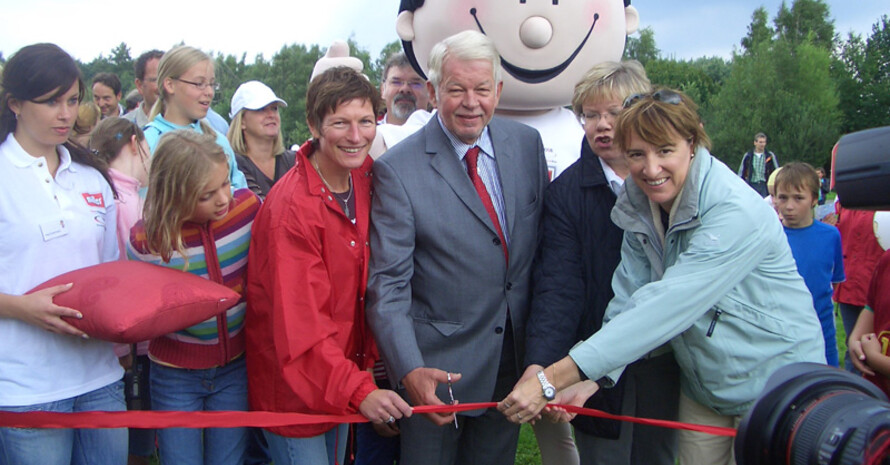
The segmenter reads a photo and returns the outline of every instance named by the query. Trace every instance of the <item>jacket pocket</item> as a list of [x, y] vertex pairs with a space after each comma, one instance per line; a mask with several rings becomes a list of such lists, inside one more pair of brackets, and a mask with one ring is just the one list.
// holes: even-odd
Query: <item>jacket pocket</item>
[[451, 336], [463, 327], [463, 324], [459, 322], [446, 321], [440, 320], [432, 320], [420, 318], [414, 318], [415, 325], [428, 325], [434, 328], [442, 335], [446, 337]]

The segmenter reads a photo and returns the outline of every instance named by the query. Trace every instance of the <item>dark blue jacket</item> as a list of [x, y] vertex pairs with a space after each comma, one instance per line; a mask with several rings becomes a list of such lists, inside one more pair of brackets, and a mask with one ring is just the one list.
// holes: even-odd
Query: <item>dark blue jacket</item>
[[[533, 298], [527, 329], [526, 366], [533, 364], [547, 366], [565, 357], [574, 344], [588, 338], [601, 327], [605, 310], [613, 295], [611, 284], [612, 275], [619, 262], [623, 231], [611, 222], [610, 214], [617, 199], [609, 185], [599, 160], [585, 139], [582, 144], [581, 157], [550, 184], [545, 193], [541, 240], [535, 260]], [[614, 388], [601, 390], [589, 399], [585, 406], [620, 414], [624, 383], [620, 382]], [[586, 433], [602, 437], [617, 438], [620, 429], [617, 421], [578, 416], [572, 423]]]

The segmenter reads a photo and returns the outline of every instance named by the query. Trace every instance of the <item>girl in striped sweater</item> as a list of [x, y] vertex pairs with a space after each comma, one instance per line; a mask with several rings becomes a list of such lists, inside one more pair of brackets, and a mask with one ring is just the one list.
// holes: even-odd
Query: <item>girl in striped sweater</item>
[[[144, 210], [144, 218], [130, 231], [129, 258], [189, 272], [228, 286], [243, 295], [251, 225], [261, 202], [247, 188], [231, 193], [228, 163], [225, 154], [212, 137], [192, 131], [178, 130], [163, 136], [155, 152]], [[149, 347], [151, 362], [151, 394], [153, 410], [184, 411], [247, 410], [247, 380], [244, 356], [244, 335], [242, 331], [245, 306], [243, 299], [225, 313], [193, 326], [152, 340]], [[158, 430], [158, 442], [161, 462], [167, 464], [242, 464], [248, 435], [245, 428], [172, 429]]]

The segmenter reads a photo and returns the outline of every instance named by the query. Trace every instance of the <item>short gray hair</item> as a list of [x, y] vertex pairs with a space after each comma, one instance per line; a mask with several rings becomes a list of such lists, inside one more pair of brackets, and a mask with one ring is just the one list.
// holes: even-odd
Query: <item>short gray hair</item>
[[430, 81], [437, 90], [442, 78], [442, 70], [446, 59], [454, 59], [462, 61], [486, 60], [491, 63], [493, 71], [493, 77], [495, 84], [502, 82], [502, 74], [499, 54], [493, 42], [486, 36], [478, 31], [466, 30], [446, 38], [434, 45], [430, 55], [428, 66], [428, 76]]

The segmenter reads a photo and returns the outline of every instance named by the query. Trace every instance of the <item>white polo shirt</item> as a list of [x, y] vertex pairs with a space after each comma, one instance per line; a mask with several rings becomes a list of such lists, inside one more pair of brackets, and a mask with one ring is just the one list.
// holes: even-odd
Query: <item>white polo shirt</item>
[[[45, 158], [28, 155], [11, 133], [0, 146], [0, 271], [0, 294], [21, 295], [50, 278], [80, 268], [117, 259], [119, 254], [116, 236], [116, 209], [111, 188], [99, 172], [87, 166], [72, 162], [67, 150], [59, 145], [60, 163], [55, 178], [50, 175]], [[71, 398], [94, 390], [121, 379], [123, 372], [113, 352], [111, 343], [56, 334], [15, 319], [0, 318], [0, 406], [22, 406]]]

